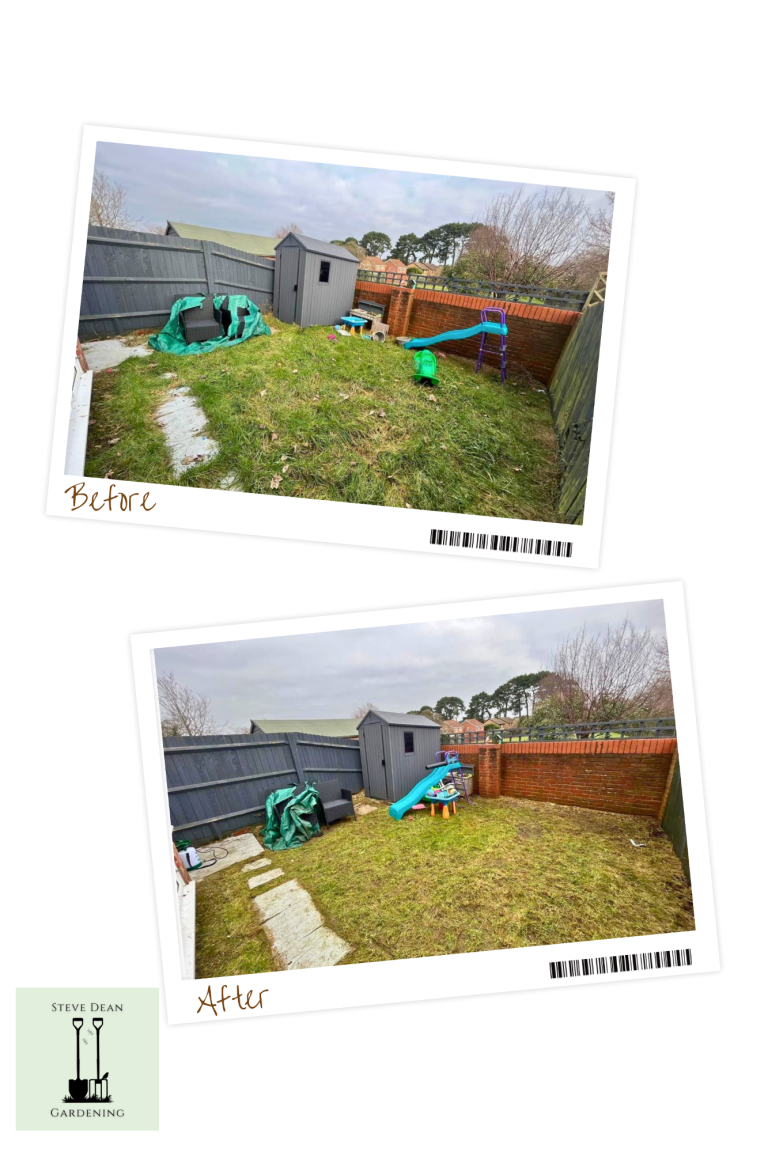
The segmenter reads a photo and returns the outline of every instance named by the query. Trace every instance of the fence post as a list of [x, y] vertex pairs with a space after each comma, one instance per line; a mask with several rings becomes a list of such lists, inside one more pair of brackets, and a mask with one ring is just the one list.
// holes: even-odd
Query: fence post
[[305, 782], [304, 773], [300, 765], [299, 760], [298, 739], [296, 733], [285, 733], [293, 763], [294, 770], [297, 776], [299, 785], [303, 786]]
[[213, 269], [213, 258], [211, 250], [211, 242], [201, 240], [207, 285], [208, 294], [215, 295], [215, 277]]

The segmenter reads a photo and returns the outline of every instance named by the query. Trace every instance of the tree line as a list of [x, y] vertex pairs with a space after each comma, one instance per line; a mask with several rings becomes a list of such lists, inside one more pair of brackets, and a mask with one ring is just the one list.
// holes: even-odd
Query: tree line
[[521, 726], [591, 723], [674, 716], [674, 703], [666, 637], [655, 635], [649, 628], [639, 629], [626, 617], [620, 625], [607, 627], [599, 633], [589, 633], [585, 626], [564, 638], [551, 658], [551, 669], [518, 675], [503, 682], [494, 692], [476, 692], [466, 705], [459, 696], [442, 696], [434, 706], [426, 705], [409, 713], [425, 715], [439, 723], [445, 720], [477, 719], [482, 722], [495, 718], [517, 718]]
[[400, 235], [396, 243], [383, 231], [368, 231], [359, 240], [352, 236], [330, 242], [345, 247], [360, 259], [369, 256], [397, 259], [410, 266], [419, 259], [429, 263], [436, 262], [443, 265], [454, 264], [466, 250], [467, 242], [472, 232], [480, 224], [469, 222], [452, 222], [427, 231], [422, 237], [412, 232]]

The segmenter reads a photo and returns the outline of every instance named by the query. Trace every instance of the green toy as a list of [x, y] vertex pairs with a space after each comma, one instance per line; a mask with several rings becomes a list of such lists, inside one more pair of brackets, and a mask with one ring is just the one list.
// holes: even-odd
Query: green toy
[[414, 353], [415, 378], [418, 383], [440, 383], [437, 374], [437, 360], [435, 354], [425, 349]]

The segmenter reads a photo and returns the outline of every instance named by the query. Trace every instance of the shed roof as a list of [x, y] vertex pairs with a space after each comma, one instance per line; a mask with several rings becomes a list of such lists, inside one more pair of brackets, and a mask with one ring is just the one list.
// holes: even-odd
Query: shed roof
[[322, 255], [326, 255], [359, 263], [359, 259], [342, 246], [309, 237], [298, 233], [290, 232], [282, 238], [276, 246], [280, 246], [290, 237], [299, 243], [306, 251]]
[[372, 715], [377, 717], [388, 724], [405, 726], [410, 727], [425, 727], [440, 728], [440, 725], [421, 714], [386, 712], [371, 708], [357, 725], [358, 729], [367, 717]]
[[356, 720], [352, 718], [340, 719], [254, 719], [250, 721], [253, 728], [267, 734], [289, 732], [296, 732], [321, 736], [353, 738], [357, 736]]
[[278, 242], [276, 238], [188, 224], [182, 222], [168, 221], [167, 225], [175, 231], [182, 238], [213, 241], [229, 247], [249, 252], [253, 254], [274, 258], [275, 248]]

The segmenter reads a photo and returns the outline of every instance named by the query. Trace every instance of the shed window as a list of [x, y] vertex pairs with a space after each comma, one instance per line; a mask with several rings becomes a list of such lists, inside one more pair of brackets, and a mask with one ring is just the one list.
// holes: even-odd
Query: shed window
[[409, 754], [414, 752], [414, 736], [413, 732], [404, 732], [404, 753]]
[[331, 266], [330, 261], [321, 261], [320, 264], [319, 283], [329, 283], [330, 269]]

